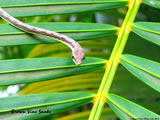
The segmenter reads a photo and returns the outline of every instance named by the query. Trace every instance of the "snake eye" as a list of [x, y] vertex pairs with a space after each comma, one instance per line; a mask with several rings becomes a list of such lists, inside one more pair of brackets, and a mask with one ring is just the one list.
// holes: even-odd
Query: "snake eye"
[[77, 63], [74, 56], [72, 56], [72, 59], [75, 64], [77, 64]]

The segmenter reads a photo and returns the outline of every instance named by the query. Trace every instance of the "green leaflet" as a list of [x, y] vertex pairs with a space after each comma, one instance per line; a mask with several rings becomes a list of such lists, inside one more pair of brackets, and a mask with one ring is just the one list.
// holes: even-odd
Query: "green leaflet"
[[[30, 114], [26, 113], [28, 114], [22, 113], [14, 113], [14, 114], [10, 112], [0, 113], [0, 119], [5, 120], [5, 119], [10, 120], [29, 120], [27, 119], [31, 120], [40, 119], [38, 118], [42, 119], [49, 116], [53, 114], [54, 115], [56, 115], [62, 112], [64, 112], [73, 108], [75, 108], [83, 105], [88, 103], [88, 100], [83, 100], [79, 101], [75, 101], [67, 103], [63, 103], [54, 105], [39, 107], [23, 110], [20, 111], [27, 111], [25, 112], [32, 111], [37, 111], [37, 113], [28, 113]], [[47, 111], [48, 110], [52, 112], [50, 113], [43, 113], [39, 114], [39, 110], [43, 111]]]
[[[25, 7], [12, 7], [2, 6], [4, 7], [8, 7], [3, 9], [12, 15], [12, 16], [17, 17], [30, 16], [45, 15], [49, 15], [66, 14], [70, 14], [83, 12], [96, 11], [109, 9], [113, 8], [117, 8], [122, 7], [127, 5], [127, 1], [118, 0], [112, 1], [112, 0], [109, 2], [108, 0], [107, 3], [96, 3], [88, 4], [90, 3], [76, 4], [72, 4], [56, 5], [50, 5], [40, 6], [37, 4], [36, 6], [32, 6], [22, 5], [20, 5]], [[10, 3], [10, 1], [7, 2]], [[6, 0], [5, 2], [7, 3]], [[0, 2], [1, 3], [2, 0]]]
[[87, 57], [85, 61], [79, 66], [75, 65], [70, 57], [56, 57], [52, 58], [41, 58], [25, 59], [5, 60], [0, 61], [1, 70], [0, 73], [1, 71], [0, 77], [1, 75], [0, 84], [1, 85], [9, 85], [14, 84], [27, 83], [41, 81], [48, 80], [65, 77], [66, 76], [70, 76], [84, 73], [102, 68], [104, 66], [105, 60], [100, 58]]
[[[74, 22], [44, 22], [42, 23], [27, 23], [27, 24], [38, 27], [53, 31], [60, 32], [91, 32], [95, 31], [93, 32], [104, 31], [111, 31], [115, 34], [118, 28], [115, 26], [107, 24], [91, 23]], [[0, 24], [0, 35], [8, 35], [21, 34], [25, 34], [25, 32], [18, 29], [8, 24]]]
[[[4, 104], [0, 104], [0, 119], [10, 119], [14, 120], [31, 119], [36, 119], [44, 117], [49, 115], [58, 113], [74, 108], [88, 103], [91, 102], [94, 96], [94, 94], [93, 93], [83, 92], [63, 92], [59, 93], [55, 93], [37, 94], [32, 95], [16, 96], [8, 97], [4, 98], [0, 98], [0, 102]], [[14, 110], [12, 109], [17, 110], [25, 111], [27, 113], [20, 114], [16, 113], [14, 114], [10, 111]], [[39, 109], [43, 110], [47, 110], [47, 109], [51, 111], [51, 113], [45, 113], [39, 114]], [[37, 113], [33, 113], [27, 114], [28, 110], [37, 111]]]
[[27, 0], [15, 0], [17, 1], [13, 0], [8, 0], [8, 3], [7, 0], [6, 1], [0, 0], [1, 6], [2, 7], [13, 7], [17, 6], [15, 7], [19, 6], [17, 7], [28, 6], [32, 6], [47, 5], [52, 5], [65, 4], [63, 5], [68, 4], [82, 4], [97, 3], [106, 3], [119, 2], [123, 2], [127, 0], [67, 0], [69, 1], [63, 0], [44, 0], [46, 1], [42, 0], [35, 0], [37, 1], [29, 0], [25, 1]]
[[0, 67], [1, 65], [0, 73], [8, 73], [12, 72], [29, 71], [42, 70], [51, 69], [66, 68], [73, 67], [86, 66], [96, 64], [104, 64], [105, 62], [105, 60], [100, 58], [88, 57], [86, 59], [81, 65], [75, 65], [72, 60], [71, 57], [54, 57], [52, 58], [37, 58], [21, 59], [4, 60], [1, 60], [0, 63]]
[[6, 85], [20, 84], [29, 83], [37, 82], [41, 81], [52, 80], [65, 77], [70, 76], [78, 75], [80, 74], [89, 72], [94, 71], [98, 69], [102, 69], [104, 66], [104, 64], [96, 64], [94, 65], [84, 66], [72, 68], [65, 68], [49, 70], [34, 71], [30, 72], [24, 72], [12, 73], [8, 73], [0, 74], [0, 77], [3, 77], [0, 79], [0, 83], [1, 87], [3, 85]]
[[135, 76], [145, 83], [146, 84], [153, 88], [154, 89], [160, 92], [160, 63], [155, 62], [150, 60], [135, 56], [131, 55], [122, 55], [121, 58], [120, 63], [129, 71]]
[[[29, 24], [31, 25], [46, 29], [53, 31], [66, 33], [67, 31], [67, 35], [71, 37], [76, 40], [83, 40], [96, 38], [106, 36], [108, 35], [112, 35], [116, 34], [118, 28], [112, 25], [102, 24], [87, 23], [63, 22], [57, 22], [53, 23], [33, 23]], [[60, 42], [55, 39], [50, 38], [39, 35], [32, 35], [26, 34], [22, 31], [8, 24], [1, 24], [0, 27], [0, 46], [17, 45], [30, 44], [51, 43], [55, 43]]]
[[143, 3], [152, 7], [160, 9], [160, 1], [158, 0], [142, 0]]
[[[31, 108], [39, 107], [44, 106], [59, 104], [69, 102], [81, 100], [89, 98], [93, 98], [94, 94], [93, 93], [83, 92], [62, 92], [58, 93], [51, 93], [39, 94], [27, 95], [19, 96], [15, 96], [0, 98], [0, 102], [4, 104], [0, 104], [0, 112], [4, 112], [11, 111], [13, 109], [17, 110]], [[22, 102], [21, 104], [18, 102]], [[28, 102], [29, 101], [31, 102]]]
[[141, 37], [155, 44], [160, 45], [160, 23], [148, 22], [137, 22], [133, 24], [132, 27], [132, 31], [134, 32]]
[[126, 99], [114, 94], [109, 93], [107, 96], [106, 101], [107, 99], [107, 102], [109, 105], [113, 110], [120, 118], [122, 120], [128, 120], [133, 118], [136, 119], [144, 118], [151, 119], [155, 118], [158, 119], [160, 118], [160, 116], [155, 113], [152, 112], [141, 106]]

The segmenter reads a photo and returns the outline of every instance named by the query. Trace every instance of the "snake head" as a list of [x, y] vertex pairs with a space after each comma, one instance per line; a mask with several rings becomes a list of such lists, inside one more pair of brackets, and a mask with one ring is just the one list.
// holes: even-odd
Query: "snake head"
[[83, 48], [79, 47], [75, 47], [72, 52], [72, 58], [75, 63], [75, 64], [80, 65], [84, 59], [85, 57], [84, 51]]

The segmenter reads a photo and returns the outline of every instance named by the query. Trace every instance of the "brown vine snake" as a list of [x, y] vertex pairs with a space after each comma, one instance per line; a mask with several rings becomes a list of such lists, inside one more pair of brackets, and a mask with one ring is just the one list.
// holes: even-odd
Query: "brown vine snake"
[[81, 47], [79, 43], [65, 35], [61, 34], [55, 32], [40, 28], [29, 25], [22, 22], [18, 20], [12, 16], [10, 15], [5, 11], [1, 8], [0, 9], [0, 17], [1, 17], [12, 25], [19, 29], [20, 29], [29, 33], [37, 34], [42, 35], [48, 36], [49, 37], [54, 38], [60, 41], [61, 42], [62, 42], [71, 48], [72, 52], [72, 58], [75, 63], [79, 65], [83, 61], [84, 57], [85, 57], [83, 48]]

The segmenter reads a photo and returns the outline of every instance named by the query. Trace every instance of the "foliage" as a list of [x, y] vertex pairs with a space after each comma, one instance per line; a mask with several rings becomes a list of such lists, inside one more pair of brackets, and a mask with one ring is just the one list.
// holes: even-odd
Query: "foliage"
[[[82, 120], [87, 119], [92, 120], [116, 118], [117, 116], [123, 120], [143, 118], [153, 119], [154, 118], [160, 118], [159, 102], [160, 82], [160, 57], [158, 52], [160, 43], [160, 22], [146, 22], [149, 15], [145, 13], [143, 7], [150, 6], [148, 8], [159, 12], [160, 4], [159, 0], [84, 0], [26, 0], [0, 0], [0, 4], [2, 8], [15, 17], [22, 17], [18, 19], [26, 22], [31, 25], [51, 30], [65, 34], [76, 40], [85, 48], [86, 54], [86, 58], [80, 66], [75, 65], [71, 58], [71, 54], [68, 48], [56, 40], [44, 36], [28, 34], [12, 26], [1, 20], [0, 29], [0, 42], [2, 59], [6, 59], [0, 61], [0, 83], [1, 87], [18, 84], [26, 84], [19, 92], [17, 96], [13, 96], [0, 98], [0, 119], [14, 120], [37, 119], [50, 119]], [[52, 112], [39, 114], [35, 113], [29, 114], [25, 113], [21, 114], [12, 112], [15, 110], [24, 112], [44, 110], [49, 110]], [[106, 21], [111, 24], [92, 23], [92, 22]], [[93, 103], [93, 107], [89, 110], [91, 103]], [[103, 109], [105, 104], [108, 104], [107, 108]], [[148, 102], [151, 98], [156, 101]], [[144, 15], [138, 15], [139, 12]], [[154, 18], [150, 17], [151, 21]], [[76, 111], [80, 113], [73, 113]], [[146, 4], [145, 6], [141, 4]], [[137, 19], [135, 20], [136, 15]]]

